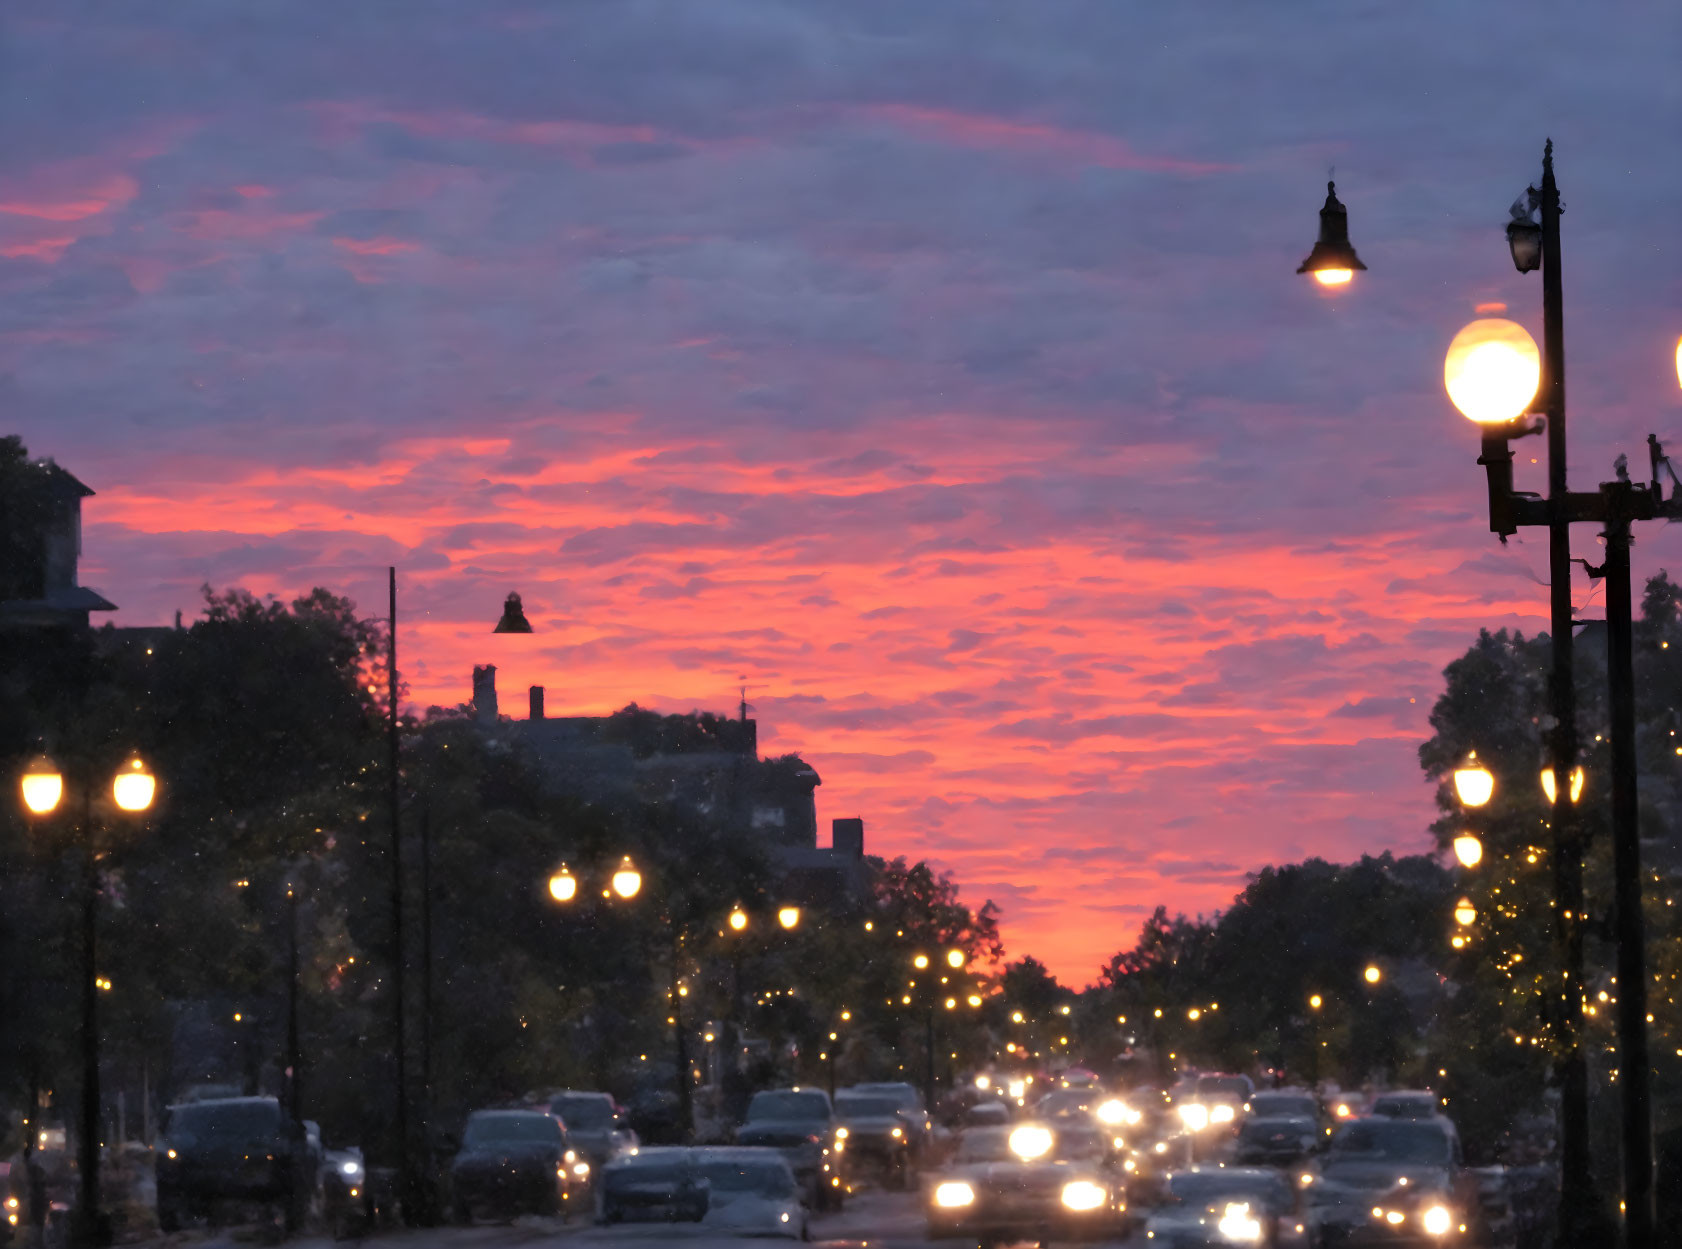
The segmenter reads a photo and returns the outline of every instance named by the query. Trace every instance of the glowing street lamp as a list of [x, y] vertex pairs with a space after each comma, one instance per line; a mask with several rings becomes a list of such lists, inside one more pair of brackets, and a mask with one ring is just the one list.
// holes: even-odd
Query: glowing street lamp
[[21, 779], [21, 796], [26, 809], [33, 815], [40, 816], [51, 814], [58, 806], [62, 799], [64, 786], [63, 777], [55, 764], [45, 756], [39, 756], [29, 764]]
[[622, 860], [620, 867], [613, 873], [610, 883], [613, 890], [620, 898], [628, 900], [635, 897], [639, 893], [642, 886], [642, 875], [635, 867], [629, 856], [625, 856]]
[[777, 913], [778, 924], [785, 930], [793, 930], [799, 925], [801, 917], [801, 911], [799, 907], [791, 905], [780, 907]]
[[1469, 419], [1483, 425], [1504, 425], [1527, 413], [1540, 385], [1541, 360], [1536, 342], [1522, 326], [1505, 318], [1487, 317], [1470, 322], [1451, 341], [1444, 363], [1444, 383], [1452, 403]]
[[960, 969], [965, 965], [966, 957], [962, 950], [954, 948], [947, 951], [946, 960], [949, 966], [954, 969]]
[[576, 898], [578, 890], [578, 881], [564, 865], [550, 877], [548, 884], [549, 893], [556, 902], [569, 903]]
[[[1554, 770], [1550, 767], [1542, 770], [1540, 774], [1540, 781], [1545, 798], [1550, 806], [1556, 804], [1558, 799]], [[1575, 805], [1579, 800], [1585, 784], [1585, 770], [1579, 766], [1572, 770], [1569, 791], [1570, 802]]]
[[1462, 926], [1469, 926], [1475, 921], [1477, 912], [1469, 899], [1463, 897], [1456, 904], [1454, 911], [1454, 917], [1457, 923]]
[[1465, 762], [1453, 772], [1453, 783], [1460, 802], [1468, 808], [1478, 808], [1487, 804], [1493, 796], [1495, 783], [1493, 775], [1478, 760], [1475, 750], [1470, 752]]
[[1310, 254], [1298, 268], [1297, 273], [1312, 273], [1317, 282], [1324, 287], [1334, 289], [1350, 284], [1355, 271], [1368, 269], [1356, 254], [1349, 240], [1347, 210], [1335, 194], [1335, 183], [1328, 181], [1326, 199], [1320, 211], [1319, 236]]
[[1480, 839], [1474, 833], [1464, 832], [1454, 838], [1453, 849], [1457, 859], [1463, 867], [1474, 868], [1479, 864], [1483, 856], [1483, 847]]
[[927, 954], [921, 953], [917, 953], [913, 958], [912, 962], [914, 967], [920, 970], [925, 969], [929, 966], [929, 958]]
[[1370, 964], [1364, 969], [1363, 976], [1366, 982], [1371, 985], [1376, 985], [1382, 980], [1382, 970], [1376, 965]]
[[155, 778], [138, 757], [133, 757], [114, 777], [112, 786], [113, 798], [119, 808], [129, 812], [141, 812], [150, 808], [154, 799], [156, 784]]
[[1318, 1011], [1323, 1006], [1323, 999], [1320, 994], [1316, 993], [1309, 996], [1308, 1002], [1311, 1009]]
[[731, 911], [728, 920], [728, 924], [731, 929], [738, 932], [745, 930], [748, 926], [749, 920], [747, 914], [739, 906]]

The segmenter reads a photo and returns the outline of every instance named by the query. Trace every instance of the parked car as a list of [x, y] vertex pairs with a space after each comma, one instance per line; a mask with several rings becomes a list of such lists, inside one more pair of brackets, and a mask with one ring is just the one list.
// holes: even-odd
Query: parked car
[[302, 1224], [315, 1187], [308, 1152], [301, 1133], [294, 1132], [277, 1099], [270, 1097], [242, 1097], [197, 1100], [167, 1108], [156, 1158], [157, 1218], [162, 1231], [177, 1231], [185, 1220], [227, 1210], [254, 1210], [264, 1216]]
[[789, 1162], [815, 1210], [840, 1210], [844, 1199], [843, 1177], [840, 1172], [840, 1157], [835, 1152], [838, 1126], [828, 1094], [819, 1089], [797, 1087], [757, 1092], [749, 1103], [746, 1120], [736, 1133], [739, 1146], [766, 1146], [778, 1149]]
[[505, 1217], [526, 1213], [555, 1216], [566, 1214], [573, 1195], [572, 1166], [580, 1160], [568, 1145], [561, 1121], [547, 1112], [528, 1110], [479, 1110], [469, 1115], [450, 1173], [452, 1211], [457, 1222], [470, 1223], [482, 1214]]
[[1021, 1240], [1104, 1240], [1121, 1238], [1127, 1230], [1127, 1205], [1122, 1183], [1105, 1158], [1102, 1135], [1095, 1129], [1062, 1128], [1028, 1121], [1008, 1128], [977, 1128], [962, 1132], [952, 1164], [930, 1175], [925, 1186], [926, 1235], [929, 1240], [955, 1239], [985, 1244]]

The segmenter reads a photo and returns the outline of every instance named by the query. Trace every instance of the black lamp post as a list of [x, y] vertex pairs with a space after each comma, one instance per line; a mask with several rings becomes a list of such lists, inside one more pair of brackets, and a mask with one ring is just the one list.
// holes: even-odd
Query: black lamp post
[[[1572, 522], [1599, 522], [1605, 539], [1606, 564], [1589, 572], [1606, 578], [1615, 912], [1618, 978], [1619, 1089], [1621, 1100], [1625, 1243], [1630, 1249], [1648, 1249], [1655, 1241], [1644, 928], [1641, 902], [1636, 753], [1635, 753], [1632, 590], [1629, 565], [1630, 526], [1635, 519], [1682, 518], [1682, 497], [1664, 498], [1659, 468], [1667, 464], [1656, 438], [1649, 437], [1653, 482], [1649, 486], [1631, 482], [1620, 461], [1617, 477], [1596, 492], [1569, 492], [1566, 477], [1560, 199], [1552, 162], [1552, 143], [1545, 145], [1541, 190], [1529, 188], [1506, 228], [1514, 265], [1521, 272], [1543, 269], [1544, 347], [1534, 408], [1521, 393], [1517, 413], [1495, 400], [1480, 410], [1457, 393], [1449, 377], [1451, 395], [1466, 414], [1483, 424], [1481, 464], [1487, 469], [1491, 529], [1503, 539], [1525, 526], [1547, 527], [1550, 535], [1553, 671], [1549, 680], [1554, 725], [1548, 738], [1552, 778], [1575, 777], [1578, 743], [1572, 665], [1569, 526]], [[1583, 936], [1586, 924], [1582, 870], [1583, 837], [1572, 812], [1575, 785], [1556, 782], [1553, 788], [1556, 939], [1562, 972], [1561, 990], [1551, 1006], [1561, 1046], [1561, 1243], [1574, 1245], [1610, 1244], [1607, 1213], [1597, 1199], [1589, 1169], [1587, 1069], [1579, 1038], [1584, 995]], [[1511, 439], [1546, 430], [1548, 440], [1549, 495], [1546, 498], [1513, 491]], [[1511, 378], [1511, 361], [1486, 356], [1483, 364]]]
[[[81, 814], [74, 833], [82, 853], [83, 886], [80, 909], [80, 932], [82, 948], [81, 1117], [78, 1144], [79, 1197], [75, 1223], [77, 1243], [92, 1247], [111, 1244], [111, 1229], [101, 1210], [100, 1159], [101, 1116], [98, 948], [97, 936], [99, 892], [97, 830], [93, 819], [92, 782], [85, 775], [80, 786]], [[59, 810], [65, 793], [65, 779], [56, 766], [43, 756], [31, 763], [21, 779], [20, 790], [24, 808], [32, 816], [42, 820]], [[111, 800], [119, 810], [139, 816], [151, 808], [155, 793], [155, 780], [137, 757], [118, 771], [112, 783]]]

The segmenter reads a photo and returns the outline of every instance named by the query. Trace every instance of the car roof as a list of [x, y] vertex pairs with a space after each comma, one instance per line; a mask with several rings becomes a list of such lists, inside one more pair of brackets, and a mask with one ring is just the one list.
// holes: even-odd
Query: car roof
[[244, 1105], [271, 1105], [279, 1108], [279, 1098], [262, 1096], [247, 1096], [249, 1097], [208, 1098], [172, 1104], [167, 1108], [172, 1110], [188, 1107], [210, 1107]]

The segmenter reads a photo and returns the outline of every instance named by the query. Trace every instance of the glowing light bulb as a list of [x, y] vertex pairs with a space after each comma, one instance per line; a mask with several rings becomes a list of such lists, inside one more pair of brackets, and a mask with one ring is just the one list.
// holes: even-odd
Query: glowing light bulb
[[1351, 282], [1353, 275], [1353, 269], [1325, 269], [1314, 271], [1313, 277], [1323, 286], [1334, 287], [1345, 285]]
[[1480, 839], [1474, 834], [1467, 832], [1461, 834], [1454, 839], [1453, 848], [1457, 859], [1464, 866], [1470, 868], [1475, 867], [1482, 861], [1483, 849]]
[[572, 901], [576, 896], [578, 888], [578, 880], [564, 867], [549, 878], [548, 886], [551, 896], [555, 901], [564, 903]]
[[1501, 318], [1482, 318], [1467, 325], [1452, 339], [1444, 364], [1445, 385], [1452, 402], [1466, 417], [1480, 424], [1503, 424], [1524, 414], [1536, 394], [1540, 378], [1540, 355], [1535, 341], [1520, 324]]
[[113, 798], [119, 808], [126, 811], [135, 812], [146, 811], [152, 804], [155, 792], [155, 780], [140, 759], [134, 757], [113, 779]]
[[1457, 796], [1464, 806], [1475, 808], [1484, 806], [1490, 801], [1494, 790], [1494, 777], [1477, 759], [1476, 751], [1471, 751], [1463, 765], [1453, 772], [1453, 781]]

